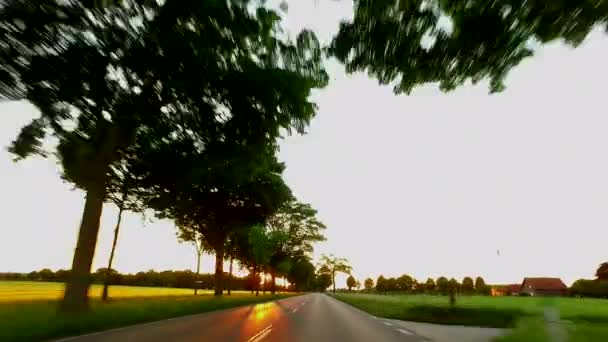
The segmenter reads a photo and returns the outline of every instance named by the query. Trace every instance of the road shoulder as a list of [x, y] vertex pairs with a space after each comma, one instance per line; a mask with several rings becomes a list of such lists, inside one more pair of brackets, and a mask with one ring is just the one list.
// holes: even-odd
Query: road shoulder
[[388, 320], [395, 325], [412, 332], [431, 341], [438, 342], [488, 342], [492, 341], [496, 338], [505, 334], [510, 330], [507, 329], [473, 327], [467, 326], [445, 325], [434, 324], [428, 323], [412, 322], [397, 320]]

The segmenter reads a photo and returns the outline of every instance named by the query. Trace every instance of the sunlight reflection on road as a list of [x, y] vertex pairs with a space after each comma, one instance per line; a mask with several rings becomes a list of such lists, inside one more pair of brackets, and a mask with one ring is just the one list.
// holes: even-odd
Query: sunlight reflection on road
[[285, 319], [286, 314], [282, 308], [274, 302], [269, 302], [255, 305], [245, 320], [240, 335], [242, 340], [246, 341], [265, 329], [267, 329], [270, 325]]

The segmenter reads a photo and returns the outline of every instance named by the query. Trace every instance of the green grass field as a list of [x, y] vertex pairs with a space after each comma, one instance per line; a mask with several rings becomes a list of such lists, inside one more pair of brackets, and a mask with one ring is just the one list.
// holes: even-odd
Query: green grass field
[[541, 342], [547, 340], [542, 319], [543, 309], [547, 306], [554, 306], [558, 308], [562, 319], [573, 323], [567, 325], [570, 341], [608, 341], [608, 300], [600, 299], [574, 298], [507, 297], [463, 296], [457, 298], [456, 308], [449, 308], [448, 298], [442, 296], [350, 294], [340, 293], [335, 295], [336, 298], [374, 315], [387, 318], [442, 324], [449, 324], [504, 328], [516, 328], [511, 335], [499, 339], [500, 342], [525, 341], [536, 341]]
[[[457, 300], [456, 308], [465, 311], [499, 311], [528, 316], [540, 316], [545, 305], [555, 305], [559, 310], [562, 318], [566, 320], [592, 322], [608, 322], [608, 300], [581, 298], [556, 298], [558, 299], [535, 297], [499, 297], [477, 296], [459, 296]], [[438, 296], [410, 295], [380, 295], [358, 294], [336, 294], [335, 297], [352, 305], [379, 316], [395, 318], [401, 316], [408, 315], [408, 311], [418, 308], [426, 308], [444, 310], [449, 309], [447, 297]]]
[[[64, 287], [64, 283], [52, 282], [14, 281], [0, 281], [0, 303], [42, 300], [55, 300], [61, 298]], [[150, 287], [117, 286], [110, 286], [109, 291], [110, 298], [160, 297], [158, 296], [178, 296], [191, 295], [194, 290], [188, 289]], [[91, 298], [100, 298], [102, 290], [102, 285], [93, 285], [90, 290], [89, 294]], [[209, 294], [213, 291], [199, 291], [200, 294]]]
[[195, 297], [192, 290], [184, 289], [111, 286], [110, 291], [112, 301], [105, 303], [99, 300], [99, 287], [93, 287], [90, 312], [76, 315], [59, 314], [57, 310], [58, 298], [62, 294], [63, 284], [58, 283], [16, 282], [0, 282], [0, 341], [5, 342], [39, 341], [147, 322], [180, 316], [264, 302], [285, 297], [289, 295], [263, 296], [254, 296], [242, 291], [233, 292], [232, 296], [219, 298], [212, 296], [210, 292]]

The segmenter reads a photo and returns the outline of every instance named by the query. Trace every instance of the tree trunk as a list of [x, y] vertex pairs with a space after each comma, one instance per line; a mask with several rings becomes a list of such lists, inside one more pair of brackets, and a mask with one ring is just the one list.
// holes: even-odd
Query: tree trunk
[[255, 270], [255, 266], [251, 268], [251, 294], [254, 294], [256, 286], [255, 284], [256, 276]]
[[231, 289], [233, 272], [233, 255], [231, 255], [230, 258], [229, 271], [229, 275], [227, 283], [227, 293], [230, 297], [231, 293]]
[[216, 254], [215, 271], [215, 289], [214, 296], [221, 296], [223, 293], [223, 270], [224, 250], [223, 243], [222, 246], [215, 249]]
[[332, 272], [332, 277], [333, 289], [333, 293], [335, 293], [336, 289], [335, 274], [335, 272]]
[[449, 293], [449, 299], [450, 307], [454, 307], [455, 305], [455, 300], [456, 302], [455, 295], [455, 290], [452, 288], [450, 288]]
[[83, 311], [88, 309], [88, 291], [90, 283], [90, 271], [95, 250], [105, 195], [105, 183], [102, 182], [87, 189], [86, 199], [79, 231], [76, 248], [74, 252], [71, 270], [69, 280], [66, 284], [63, 300], [61, 304], [62, 311]]
[[[121, 223], [122, 215], [124, 210], [122, 203], [119, 207], [119, 210], [117, 222], [114, 232], [113, 243], [111, 248], [111, 252], [109, 257], [108, 264], [105, 277], [104, 278], [104, 282], [102, 294], [102, 300], [107, 302], [108, 298], [108, 291], [110, 276], [110, 271], [112, 268], [112, 264], [115, 252], [119, 231]], [[124, 196], [123, 199], [124, 202]]]
[[258, 274], [257, 270], [253, 271], [255, 272], [254, 275], [256, 291], [256, 296], [259, 296], [259, 292], [260, 282], [258, 278]]
[[201, 261], [202, 251], [199, 251], [198, 246], [197, 247], [197, 262], [195, 279], [194, 288], [194, 294], [196, 297], [198, 290], [198, 284], [197, 282], [199, 277], [200, 271], [200, 265]]
[[271, 294], [274, 295], [275, 295], [276, 291], [276, 275], [274, 271], [272, 272], [271, 273], [272, 280], [271, 287]]

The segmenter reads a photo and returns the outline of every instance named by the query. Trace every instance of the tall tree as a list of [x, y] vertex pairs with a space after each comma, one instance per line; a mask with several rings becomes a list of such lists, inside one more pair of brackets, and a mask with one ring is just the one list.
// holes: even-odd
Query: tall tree
[[293, 284], [296, 291], [307, 291], [312, 289], [314, 284], [315, 276], [315, 268], [311, 261], [307, 259], [301, 259], [295, 261], [289, 271], [288, 278], [289, 282]]
[[308, 258], [313, 251], [313, 244], [316, 242], [324, 241], [323, 230], [327, 227], [316, 218], [317, 212], [310, 205], [301, 203], [294, 199], [292, 199], [283, 205], [272, 215], [265, 221], [271, 235], [271, 256], [269, 264], [269, 270], [272, 280], [271, 289], [274, 294], [275, 288], [275, 279], [278, 271], [283, 276], [287, 275], [285, 269], [289, 265], [291, 260], [295, 260], [303, 258]]
[[442, 295], [447, 295], [449, 291], [449, 284], [448, 279], [442, 276], [442, 277], [437, 278], [436, 283], [436, 288], [438, 292]]
[[364, 289], [367, 291], [371, 291], [374, 287], [374, 283], [373, 279], [370, 278], [366, 278], [364, 282]]
[[389, 278], [385, 280], [387, 281], [385, 282], [386, 286], [386, 291], [391, 292], [392, 292], [398, 291], [398, 283], [396, 278], [392, 277]]
[[238, 256], [238, 252], [239, 246], [238, 237], [239, 231], [231, 233], [228, 237], [225, 248], [225, 257], [229, 263], [229, 271], [226, 286], [227, 293], [230, 297], [232, 288], [232, 282], [234, 267], [234, 261]]
[[[189, 220], [204, 227], [204, 235], [216, 252], [216, 296], [223, 293], [223, 261], [226, 241], [233, 230], [263, 223], [291, 195], [280, 176], [284, 166], [276, 161], [274, 154], [277, 148], [275, 142], [282, 129], [302, 133], [315, 113], [316, 107], [308, 98], [312, 89], [322, 87], [327, 83], [327, 75], [322, 67], [320, 46], [314, 34], [308, 31], [301, 32], [293, 42], [279, 39], [278, 14], [260, 7], [252, 17], [252, 10], [236, 4], [247, 2], [210, 2], [188, 1], [186, 6], [174, 0], [168, 16], [166, 38], [171, 41], [170, 34], [187, 34], [188, 40], [171, 42], [175, 47], [164, 54], [175, 54], [174, 59], [181, 59], [182, 52], [205, 46], [210, 54], [204, 63], [193, 63], [172, 72], [184, 76], [186, 89], [198, 89], [202, 86], [193, 82], [198, 79], [205, 80], [210, 96], [180, 103], [199, 115], [192, 124], [207, 128], [204, 135], [196, 134], [196, 130], [186, 129], [179, 139], [167, 142], [152, 152], [150, 159], [165, 163], [172, 161], [173, 169], [155, 170], [146, 181], [153, 190], [150, 204], [160, 217], [188, 216]], [[205, 11], [218, 12], [214, 5], [221, 8], [221, 18], [215, 18]], [[221, 30], [216, 37], [205, 32], [212, 27]], [[180, 27], [178, 23], [188, 23], [186, 28]], [[208, 62], [219, 69], [208, 68]], [[216, 122], [220, 124], [219, 128], [209, 124]]]
[[596, 271], [595, 275], [598, 280], [608, 280], [608, 262], [605, 262], [601, 264]]
[[460, 285], [456, 279], [455, 278], [451, 278], [448, 282], [449, 303], [451, 307], [454, 307], [456, 303], [456, 295], [459, 291], [460, 287]]
[[412, 291], [412, 290], [414, 283], [414, 279], [410, 276], [406, 274], [405, 274], [396, 279], [398, 290], [401, 291], [408, 292]]
[[[20, 159], [34, 154], [49, 155], [42, 143], [49, 132], [58, 139], [57, 152], [62, 168], [62, 177], [87, 193], [69, 280], [66, 285], [62, 307], [67, 310], [79, 310], [88, 308], [87, 296], [91, 264], [95, 249], [101, 213], [111, 175], [111, 166], [121, 160], [130, 147], [141, 143], [142, 127], [157, 126], [159, 119], [147, 110], [155, 107], [152, 85], [134, 71], [134, 60], [142, 60], [137, 51], [142, 47], [152, 19], [159, 12], [156, 2], [141, 3], [134, 1], [106, 2], [102, 5], [96, 2], [12, 0], [4, 3], [0, 11], [0, 36], [3, 43], [0, 47], [0, 98], [7, 100], [29, 100], [40, 112], [40, 116], [24, 127], [9, 149]], [[137, 24], [124, 25], [137, 18]], [[140, 115], [146, 106], [146, 115]]]
[[336, 273], [341, 273], [350, 274], [352, 268], [347, 259], [337, 257], [333, 255], [321, 255], [321, 269], [323, 273], [327, 273], [331, 275], [333, 287], [333, 291], [335, 294], [335, 279]]
[[387, 291], [387, 289], [386, 278], [382, 275], [381, 275], [377, 278], [376, 283], [376, 291], [380, 293]]
[[[255, 225], [249, 232], [249, 241], [251, 257], [253, 262], [253, 271], [255, 277], [255, 274], [264, 270], [270, 260], [270, 247], [271, 243], [270, 238], [267, 233], [265, 227], [261, 225]], [[259, 282], [256, 286], [256, 295], [260, 294], [259, 293]]]
[[300, 203], [295, 199], [291, 199], [279, 208], [275, 214], [269, 217], [266, 224], [271, 231], [278, 231], [285, 232], [289, 238], [286, 242], [288, 249], [303, 253], [311, 253], [313, 250], [313, 244], [317, 242], [325, 241], [325, 237], [323, 236], [323, 232], [326, 228], [324, 224], [317, 219], [317, 211], [312, 208], [310, 204]]
[[432, 293], [435, 291], [436, 287], [435, 281], [431, 278], [428, 278], [425, 283], [425, 287], [427, 291], [427, 292]]
[[442, 90], [451, 90], [470, 80], [474, 83], [489, 78], [492, 93], [504, 89], [504, 80], [510, 70], [526, 58], [533, 55], [538, 46], [561, 38], [573, 46], [578, 46], [595, 26], [602, 25], [608, 27], [608, 2], [599, 0], [539, 1], [510, 0], [500, 1], [468, 0], [440, 1], [414, 0], [407, 1], [397, 0], [354, 0], [355, 15], [351, 21], [341, 23], [339, 31], [331, 45], [330, 53], [346, 65], [347, 72], [364, 71], [378, 79], [381, 84], [393, 84], [396, 93], [408, 93], [417, 85], [438, 82]]
[[351, 275], [348, 276], [346, 283], [349, 291], [351, 291], [353, 287], [356, 287], [357, 283], [356, 279]]
[[475, 289], [473, 279], [470, 277], [464, 277], [462, 283], [462, 292], [465, 294], [471, 294], [473, 293]]
[[315, 281], [317, 290], [322, 292], [326, 291], [327, 288], [332, 285], [332, 281], [331, 274], [325, 273], [319, 273], [316, 275], [316, 279]]
[[209, 244], [206, 240], [204, 236], [198, 229], [198, 225], [193, 225], [183, 222], [178, 221], [177, 225], [178, 233], [178, 240], [181, 242], [189, 242], [194, 245], [197, 257], [195, 278], [194, 291], [194, 295], [197, 295], [198, 291], [198, 283], [201, 263], [201, 259], [204, 253], [208, 253], [213, 251], [212, 247]]
[[485, 294], [487, 290], [487, 286], [484, 280], [481, 276], [477, 276], [475, 280], [475, 291], [479, 294]]
[[[111, 270], [116, 248], [123, 215], [124, 211], [141, 212], [145, 209], [138, 196], [137, 181], [133, 176], [129, 169], [129, 158], [123, 158], [120, 163], [111, 166], [111, 177], [109, 181], [107, 199], [114, 203], [118, 209], [117, 220], [113, 234], [113, 238], [107, 269]], [[108, 296], [108, 291], [110, 280], [110, 273], [103, 281], [102, 300], [107, 302]]]
[[[273, 141], [278, 135], [281, 127], [302, 132], [315, 112], [315, 105], [309, 101], [310, 90], [327, 84], [327, 75], [322, 68], [320, 47], [312, 32], [302, 32], [293, 43], [278, 37], [278, 15], [247, 1], [208, 2], [167, 0], [163, 2], [136, 0], [92, 2], [10, 0], [0, 8], [0, 36], [3, 43], [0, 47], [0, 98], [11, 100], [27, 99], [40, 110], [41, 116], [25, 127], [10, 149], [19, 159], [34, 154], [45, 154], [42, 143], [48, 131], [59, 139], [57, 151], [63, 167], [63, 177], [87, 193], [70, 278], [67, 284], [63, 304], [64, 309], [76, 310], [86, 308], [90, 269], [96, 245], [101, 212], [111, 174], [111, 166], [128, 154], [141, 158], [164, 144], [179, 144], [185, 150], [199, 151], [213, 142], [260, 144], [264, 140]], [[158, 164], [146, 163], [152, 172], [158, 170]]]

